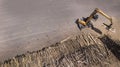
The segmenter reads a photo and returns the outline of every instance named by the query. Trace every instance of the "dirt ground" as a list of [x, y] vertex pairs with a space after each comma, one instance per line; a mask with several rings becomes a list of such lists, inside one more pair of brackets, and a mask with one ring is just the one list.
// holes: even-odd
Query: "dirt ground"
[[95, 34], [91, 33], [89, 33], [84, 31], [79, 33], [81, 33], [81, 35], [76, 35], [68, 37], [65, 39], [57, 43], [41, 49], [36, 51], [29, 52], [29, 51], [23, 54], [19, 55], [17, 55], [14, 57], [5, 61], [3, 62], [5, 63], [0, 63], [0, 67], [119, 67], [120, 65], [120, 41], [115, 41], [110, 38], [111, 37], [104, 35], [106, 36], [100, 37], [98, 38]]
[[[113, 22], [115, 26], [116, 32], [115, 33], [109, 32], [112, 36], [112, 37], [116, 39], [120, 39], [120, 32], [119, 25], [120, 25], [119, 21], [120, 13], [119, 14], [120, 8], [119, 10], [120, 5], [120, 1], [118, 0], [103, 0], [105, 1], [99, 0], [73, 0], [33, 0], [0, 0], [0, 59], [1, 61], [12, 57], [18, 55], [16, 54], [21, 54], [26, 52], [28, 51], [32, 51], [37, 50], [55, 43], [62, 40], [67, 37], [71, 36], [72, 35], [79, 34], [79, 31], [75, 23], [74, 23], [77, 18], [85, 17], [89, 16], [89, 15], [96, 7], [102, 9], [104, 12], [113, 17]], [[107, 32], [106, 31], [102, 25], [103, 22], [109, 23], [109, 21], [104, 18], [101, 15], [97, 22], [95, 22], [95, 26], [102, 30], [103, 32]], [[87, 30], [86, 30], [86, 31], [90, 32]]]

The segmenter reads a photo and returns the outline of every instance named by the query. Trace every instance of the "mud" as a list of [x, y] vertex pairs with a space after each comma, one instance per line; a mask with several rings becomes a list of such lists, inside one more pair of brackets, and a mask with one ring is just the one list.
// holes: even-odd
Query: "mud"
[[[111, 38], [117, 40], [119, 39], [120, 41], [120, 31], [119, 27], [120, 23], [119, 16], [120, 18], [120, 1], [118, 0], [103, 0], [105, 1], [99, 0], [73, 0], [49, 0], [6, 0], [0, 0], [0, 61], [10, 58], [16, 55], [17, 54], [21, 54], [28, 51], [32, 51], [40, 49], [44, 47], [50, 46], [50, 45], [62, 40], [63, 39], [66, 37], [77, 34], [81, 35], [80, 34], [74, 22], [77, 19], [75, 18], [87, 17], [94, 9], [95, 8], [99, 8], [109, 15], [112, 16], [114, 25], [113, 29], [114, 28], [116, 29], [116, 33], [108, 32], [105, 29], [103, 25], [102, 27], [102, 23], [109, 23], [108, 20], [107, 20], [101, 16], [100, 17], [97, 22], [94, 23], [97, 28], [107, 35], [108, 35], [108, 33], [113, 36]], [[89, 34], [91, 32], [87, 30], [86, 30]]]
[[[120, 1], [118, 0], [88, 0], [64, 0], [33, 0], [0, 0], [0, 60], [3, 60], [14, 56], [17, 54], [21, 54], [27, 51], [31, 51], [40, 49], [63, 39], [66, 37], [67, 37], [72, 34], [76, 34], [77, 29], [75, 24], [74, 21], [78, 18], [85, 17], [89, 16], [92, 11], [96, 8], [99, 8], [109, 15], [118, 20], [120, 16], [120, 8], [119, 10], [120, 5]], [[107, 23], [109, 21], [100, 16], [99, 20], [96, 23], [95, 21], [95, 26], [98, 28], [100, 25], [100, 29], [104, 30], [104, 27], [101, 26], [103, 22]], [[118, 38], [119, 33], [118, 35], [115, 34], [114, 38]], [[116, 30], [118, 31], [119, 29], [119, 25], [118, 25]]]

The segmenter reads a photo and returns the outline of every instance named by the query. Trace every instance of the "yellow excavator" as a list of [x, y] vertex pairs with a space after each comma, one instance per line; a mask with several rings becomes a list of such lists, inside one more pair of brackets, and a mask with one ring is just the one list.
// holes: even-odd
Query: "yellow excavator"
[[[76, 22], [75, 22], [80, 30], [83, 28], [87, 27], [85, 26], [90, 27], [94, 30], [96, 30], [96, 28], [94, 28], [93, 24], [91, 22], [92, 19], [97, 20], [98, 18], [97, 12], [98, 13], [102, 15], [107, 18], [110, 22], [110, 24], [109, 25], [104, 23], [103, 23], [106, 27], [107, 30], [110, 30], [113, 24], [112, 19], [111, 17], [106, 14], [101, 10], [97, 8], [96, 8], [89, 17], [85, 18], [84, 17], [80, 20], [81, 19], [77, 19]], [[97, 29], [97, 32], [98, 30], [101, 35], [102, 32], [101, 31]]]

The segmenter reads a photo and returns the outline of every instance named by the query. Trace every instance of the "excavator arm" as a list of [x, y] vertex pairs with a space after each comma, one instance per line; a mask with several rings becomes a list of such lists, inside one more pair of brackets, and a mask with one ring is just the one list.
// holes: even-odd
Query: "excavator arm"
[[108, 31], [111, 27], [113, 23], [112, 20], [112, 18], [106, 14], [101, 10], [97, 8], [92, 12], [92, 14], [85, 20], [87, 21], [81, 20], [79, 20], [79, 23], [85, 26], [87, 25], [87, 22], [88, 24], [90, 20], [93, 19], [94, 16], [98, 13], [102, 15], [110, 21], [110, 24], [108, 25], [104, 23], [103, 23], [108, 29]]
[[111, 23], [108, 25], [104, 23], [103, 24], [107, 27], [108, 31], [111, 27], [113, 23], [112, 20], [112, 18], [100, 10], [101, 9], [96, 8], [96, 11], [108, 19]]

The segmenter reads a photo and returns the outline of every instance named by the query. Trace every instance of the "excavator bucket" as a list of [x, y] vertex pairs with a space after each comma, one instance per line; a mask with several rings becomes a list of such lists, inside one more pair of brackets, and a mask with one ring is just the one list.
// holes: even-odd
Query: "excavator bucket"
[[116, 31], [116, 29], [112, 28], [112, 24], [108, 25], [104, 23], [102, 24], [104, 24], [106, 29], [109, 31], [113, 32], [114, 34]]

